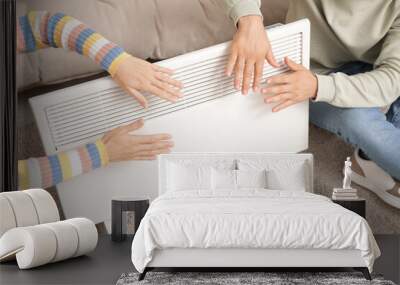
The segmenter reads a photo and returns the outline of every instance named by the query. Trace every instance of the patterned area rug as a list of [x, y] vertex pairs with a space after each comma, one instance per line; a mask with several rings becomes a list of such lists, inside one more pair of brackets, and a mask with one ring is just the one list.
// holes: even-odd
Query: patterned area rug
[[271, 285], [298, 285], [298, 284], [351, 285], [365, 284], [372, 285], [396, 285], [391, 281], [385, 280], [380, 276], [373, 275], [373, 281], [366, 280], [361, 273], [355, 272], [321, 272], [317, 273], [307, 272], [281, 272], [277, 273], [271, 272], [210, 272], [152, 272], [148, 272], [144, 280], [138, 282], [138, 273], [133, 273], [123, 274], [117, 282], [117, 285], [139, 285], [153, 284], [162, 285], [166, 284], [173, 285], [197, 284], [230, 285], [264, 284]]

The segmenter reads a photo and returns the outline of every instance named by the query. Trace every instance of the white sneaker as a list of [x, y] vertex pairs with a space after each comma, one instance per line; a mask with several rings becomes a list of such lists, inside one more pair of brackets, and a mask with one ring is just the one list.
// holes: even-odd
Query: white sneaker
[[352, 181], [361, 186], [367, 189], [372, 191], [376, 194], [383, 200], [387, 203], [396, 208], [400, 209], [400, 183], [395, 181], [394, 179], [375, 163], [373, 161], [364, 159], [359, 156], [359, 149], [356, 149], [355, 152], [351, 158], [353, 171], [352, 176]]

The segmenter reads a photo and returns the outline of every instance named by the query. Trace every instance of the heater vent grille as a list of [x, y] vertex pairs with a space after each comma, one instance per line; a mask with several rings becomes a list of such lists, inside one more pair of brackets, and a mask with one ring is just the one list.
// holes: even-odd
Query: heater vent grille
[[[182, 92], [184, 96], [177, 103], [172, 103], [150, 94], [144, 94], [149, 102], [149, 109], [143, 109], [131, 96], [127, 96], [124, 91], [113, 84], [101, 89], [97, 88], [90, 88], [75, 90], [80, 94], [69, 91], [63, 92], [58, 99], [53, 101], [49, 93], [47, 104], [43, 98], [40, 102], [36, 103], [34, 98], [31, 103], [34, 109], [37, 104], [43, 113], [42, 122], [47, 124], [54, 149], [59, 150], [79, 142], [89, 141], [114, 128], [141, 118], [148, 120], [226, 96], [238, 93], [233, 87], [233, 78], [226, 76], [224, 72], [228, 58], [229, 44], [225, 43], [160, 62], [159, 64], [175, 70], [173, 77], [181, 81], [184, 86]], [[304, 53], [303, 49], [305, 38], [304, 32], [299, 28], [294, 31], [277, 33], [271, 39], [271, 46], [278, 63], [283, 63], [283, 58], [287, 56], [298, 63], [304, 63]], [[287, 67], [282, 64], [280, 68], [274, 68], [266, 64], [263, 71], [263, 79], [288, 71]]]
[[[175, 103], [170, 103], [149, 94], [145, 94], [150, 104], [147, 110], [142, 109], [134, 99], [124, 93], [110, 77], [105, 77], [33, 97], [29, 99], [46, 155], [74, 149], [101, 137], [105, 132], [116, 127], [133, 121], [141, 117], [147, 120], [142, 129], [134, 133], [141, 134], [169, 133], [173, 137], [175, 158], [180, 159], [187, 155], [204, 156], [205, 161], [210, 157], [220, 162], [235, 154], [236, 158], [264, 157], [274, 159], [269, 152], [278, 153], [276, 157], [282, 158], [288, 156], [281, 153], [293, 153], [303, 151], [308, 148], [309, 106], [307, 101], [294, 105], [282, 112], [272, 113], [272, 106], [264, 104], [262, 96], [258, 93], [243, 97], [233, 87], [233, 79], [224, 75], [230, 44], [227, 42], [158, 62], [160, 66], [167, 67], [175, 70], [174, 78], [183, 81], [184, 87], [183, 91], [184, 97]], [[165, 177], [157, 175], [157, 163], [163, 164], [163, 157], [156, 161], [129, 161], [111, 164], [105, 168], [100, 168], [75, 177], [57, 185], [57, 190], [66, 219], [81, 216], [88, 217], [96, 223], [104, 222], [111, 231], [111, 209], [109, 201], [116, 196], [122, 197], [134, 195], [156, 197]], [[306, 18], [292, 23], [270, 27], [267, 31], [278, 64], [286, 56], [308, 69], [309, 65], [310, 33], [310, 23]], [[275, 69], [266, 64], [263, 71], [263, 79], [288, 71], [285, 65]]]

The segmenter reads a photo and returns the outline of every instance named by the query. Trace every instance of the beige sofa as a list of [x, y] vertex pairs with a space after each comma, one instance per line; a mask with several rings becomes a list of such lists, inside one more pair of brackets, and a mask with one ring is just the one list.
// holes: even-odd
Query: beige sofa
[[[221, 0], [147, 0], [143, 1], [127, 0], [84, 0], [23, 0], [18, 2], [18, 14], [24, 14], [28, 10], [46, 10], [52, 12], [62, 12], [81, 20], [100, 33], [121, 46], [131, 54], [144, 59], [158, 60], [171, 57], [222, 42], [230, 40], [235, 30], [234, 26], [221, 7]], [[20, 89], [36, 85], [49, 84], [86, 76], [101, 71], [99, 67], [89, 60], [74, 53], [55, 49], [48, 49], [30, 54], [19, 55], [18, 82]], [[266, 0], [263, 5], [265, 25], [278, 22], [283, 22], [287, 7], [287, 0], [276, 1]], [[272, 1], [274, 9], [267, 9]]]
[[[105, 36], [120, 45], [133, 55], [146, 59], [159, 60], [229, 40], [235, 31], [235, 27], [221, 9], [221, 0], [53, 0], [19, 0], [17, 14], [22, 15], [29, 9], [62, 12], [80, 19]], [[87, 59], [74, 53], [58, 49], [47, 49], [29, 54], [18, 55], [18, 83], [20, 90], [25, 90], [19, 94], [19, 158], [44, 155], [31, 112], [27, 103], [29, 97], [54, 89], [54, 83], [61, 83], [56, 88], [71, 84], [71, 79], [82, 78], [101, 72], [100, 68]], [[329, 196], [333, 187], [340, 185], [342, 177], [341, 170], [345, 157], [351, 155], [353, 149], [331, 134], [311, 126], [310, 147], [308, 151], [315, 155], [315, 188], [318, 193]], [[367, 218], [375, 233], [400, 233], [400, 210], [390, 207], [369, 191], [358, 187], [360, 196], [367, 198]], [[262, 0], [262, 8], [265, 26], [278, 22], [284, 22], [289, 0]], [[51, 86], [38, 88], [45, 85]]]

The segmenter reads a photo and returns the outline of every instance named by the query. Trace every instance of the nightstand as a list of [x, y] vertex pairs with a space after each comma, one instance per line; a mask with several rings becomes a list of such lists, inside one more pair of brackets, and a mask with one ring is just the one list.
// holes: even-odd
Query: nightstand
[[149, 206], [149, 198], [145, 197], [114, 197], [112, 200], [112, 234], [111, 236], [113, 241], [122, 241], [126, 239], [127, 235], [124, 230], [127, 226], [127, 220], [124, 221], [124, 215], [128, 212], [134, 212], [134, 233], [138, 229], [139, 225], [147, 210]]
[[332, 199], [333, 202], [338, 204], [345, 208], [354, 212], [364, 218], [366, 217], [366, 201], [365, 199], [347, 200], [336, 200]]

